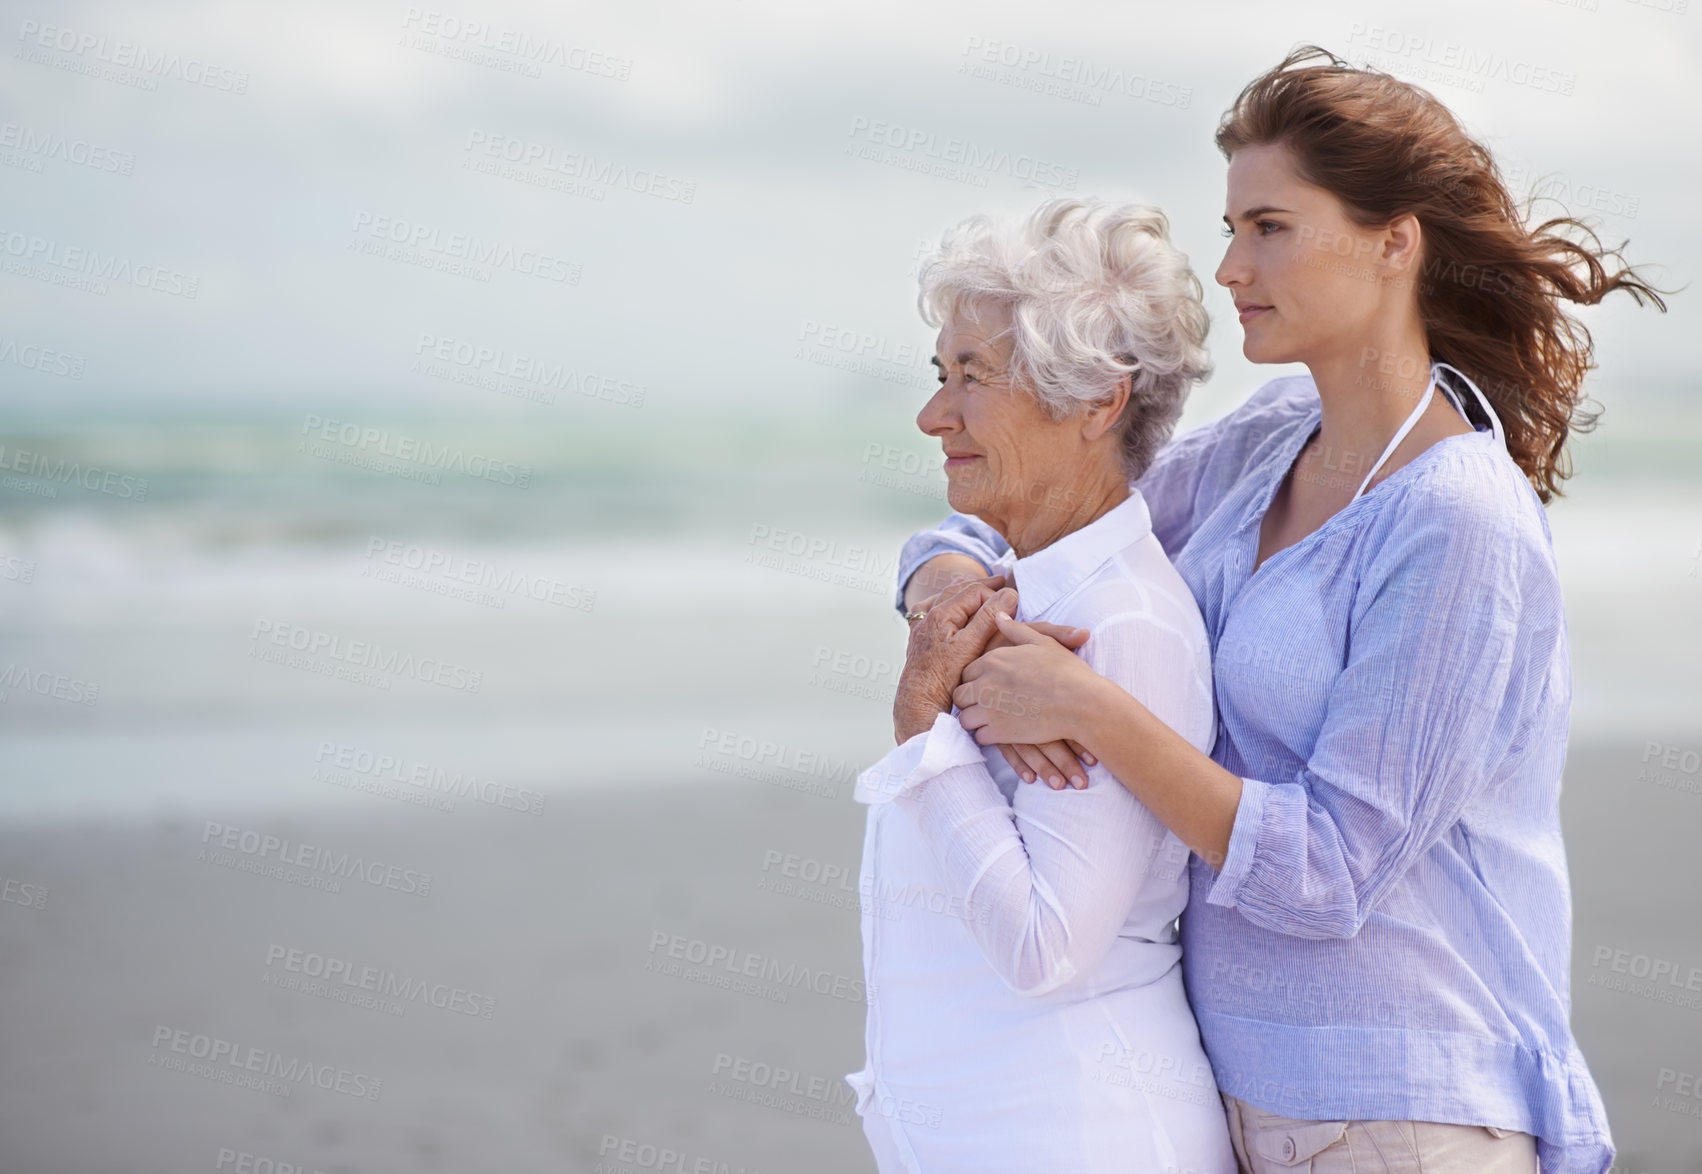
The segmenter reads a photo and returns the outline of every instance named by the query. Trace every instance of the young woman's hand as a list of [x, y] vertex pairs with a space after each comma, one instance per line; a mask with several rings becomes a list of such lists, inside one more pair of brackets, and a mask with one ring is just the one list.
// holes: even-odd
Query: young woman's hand
[[[1055, 790], [1064, 786], [1066, 780], [1085, 783], [1086, 767], [1097, 760], [1079, 744], [1065, 739], [1039, 745], [1019, 743], [998, 745], [1001, 755], [1025, 783], [1044, 777]], [[933, 581], [950, 580], [945, 587], [931, 595], [909, 601], [911, 610], [926, 613], [945, 597], [969, 587], [982, 586], [993, 592], [1005, 586], [1006, 578], [1001, 573], [974, 578], [974, 573], [985, 569], [965, 555], [941, 555], [925, 564], [911, 580], [909, 595], [931, 577]], [[933, 707], [929, 701], [907, 699], [903, 708], [914, 711], [904, 717], [895, 698], [895, 730], [901, 741], [932, 722], [934, 715], [950, 706]], [[1086, 629], [1037, 621], [1028, 626], [1073, 650], [1081, 648], [1090, 635]], [[995, 629], [983, 650], [1013, 646], [1013, 642]]]
[[[1086, 783], [1086, 767], [1098, 761], [1078, 743], [1065, 739], [1038, 745], [1023, 743], [1000, 743], [997, 747], [1007, 762], [1026, 784], [1042, 778], [1054, 789], [1061, 789], [1067, 781]], [[1073, 651], [1084, 645], [1091, 633], [1086, 629], [1034, 620], [1025, 626], [1057, 641]], [[988, 641], [987, 651], [1016, 645], [1001, 630]]]
[[[1008, 646], [990, 648], [964, 668], [960, 685], [952, 692], [952, 701], [960, 708], [959, 722], [976, 736], [978, 743], [1041, 746], [1058, 741], [1079, 747], [1079, 718], [1105, 681], [1065, 645], [1034, 625], [1020, 623], [1001, 614], [992, 619]], [[1067, 764], [1052, 763], [1050, 769], [1038, 771], [1055, 789], [1065, 784], [1056, 769]], [[1063, 771], [1078, 787], [1085, 786], [1085, 771]]]

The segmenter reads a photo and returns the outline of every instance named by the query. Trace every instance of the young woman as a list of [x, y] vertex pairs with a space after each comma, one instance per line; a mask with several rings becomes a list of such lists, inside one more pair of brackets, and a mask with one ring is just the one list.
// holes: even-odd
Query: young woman
[[[1486, 151], [1427, 92], [1305, 46], [1245, 88], [1216, 135], [1228, 162], [1227, 251], [1215, 277], [1233, 293], [1251, 361], [1305, 364], [1311, 375], [1271, 381], [1225, 418], [1172, 441], [1138, 482], [1156, 533], [1198, 601], [1211, 641], [1219, 728], [1208, 757], [1050, 636], [998, 616], [1007, 641], [968, 665], [952, 698], [980, 744], [999, 744], [1026, 781], [1085, 777], [1071, 749], [1104, 766], [1195, 852], [1182, 928], [1184, 974], [1242, 1170], [1602, 1173], [1614, 1155], [1602, 1102], [1569, 1028], [1570, 897], [1557, 805], [1571, 703], [1566, 626], [1544, 506], [1557, 491], [1592, 349], [1587, 332], [1561, 310], [1621, 290], [1665, 308], [1658, 295], [1574, 220], [1525, 225]], [[899, 570], [903, 608], [957, 577], [983, 575], [1005, 552], [1000, 538], [975, 519], [959, 515], [907, 542]]]

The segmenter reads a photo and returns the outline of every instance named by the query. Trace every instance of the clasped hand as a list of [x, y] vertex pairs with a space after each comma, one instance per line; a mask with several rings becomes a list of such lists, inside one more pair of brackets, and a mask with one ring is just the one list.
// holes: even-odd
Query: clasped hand
[[1086, 767], [1097, 761], [1077, 740], [1073, 716], [1096, 674], [1073, 653], [1089, 639], [1086, 629], [1041, 622], [1023, 623], [1013, 619], [1018, 594], [999, 574], [955, 583], [916, 606], [926, 614], [913, 624], [894, 706], [895, 735], [900, 743], [931, 727], [938, 714], [959, 706], [959, 722], [983, 745], [995, 745], [1025, 783], [1044, 777], [1052, 788], [1086, 785]]

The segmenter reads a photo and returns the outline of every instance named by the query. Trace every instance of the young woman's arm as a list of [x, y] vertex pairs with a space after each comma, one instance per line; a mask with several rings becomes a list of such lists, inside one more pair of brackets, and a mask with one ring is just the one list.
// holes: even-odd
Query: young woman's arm
[[920, 610], [925, 602], [955, 584], [988, 576], [989, 566], [966, 554], [949, 552], [934, 555], [915, 570], [903, 587], [901, 609], [907, 614]]
[[[1022, 646], [989, 652], [968, 667], [954, 698], [979, 742], [1065, 736], [1079, 740], [1219, 874], [1206, 900], [1235, 909], [1257, 925], [1303, 938], [1351, 937], [1395, 881], [1455, 824], [1465, 806], [1487, 786], [1524, 727], [1519, 715], [1539, 704], [1566, 704], [1567, 683], [1552, 679], [1564, 662], [1563, 620], [1551, 563], [1527, 548], [1491, 502], [1462, 507], [1458, 497], [1417, 496], [1360, 578], [1345, 665], [1331, 688], [1327, 713], [1305, 767], [1292, 779], [1237, 777], [1175, 735], [1139, 701], [1092, 674], [1056, 644], [1008, 619], [998, 625]], [[1027, 695], [1021, 706], [1008, 700], [1019, 690]]]
[[953, 513], [935, 529], [916, 532], [906, 541], [900, 552], [898, 571], [898, 610], [907, 614], [921, 601], [937, 593], [955, 580], [986, 576], [993, 564], [1009, 550], [1009, 546], [995, 530], [971, 515]]

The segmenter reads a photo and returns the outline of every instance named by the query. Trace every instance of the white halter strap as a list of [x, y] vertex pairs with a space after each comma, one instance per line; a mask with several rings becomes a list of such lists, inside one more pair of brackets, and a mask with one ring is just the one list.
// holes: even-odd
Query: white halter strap
[[[1437, 371], [1445, 369], [1457, 376], [1473, 393], [1490, 423], [1493, 435], [1498, 442], [1505, 445], [1505, 436], [1502, 424], [1486, 397], [1472, 380], [1452, 365], [1440, 361], [1432, 363], [1432, 375], [1434, 379]], [[1452, 396], [1451, 392], [1445, 383], [1439, 385]], [[1464, 416], [1463, 404], [1460, 410]]]
[[1464, 409], [1446, 384], [1440, 382], [1439, 372], [1443, 369], [1453, 372], [1472, 390], [1490, 422], [1493, 434], [1498, 442], [1504, 443], [1502, 427], [1498, 417], [1490, 406], [1487, 399], [1472, 381], [1451, 364], [1433, 361], [1430, 368], [1430, 380], [1420, 401], [1391, 439], [1381, 455], [1373, 465], [1353, 496], [1356, 498], [1362, 494], [1377, 471], [1414, 426], [1429, 404], [1434, 390], [1439, 384], [1464, 417]]
[[1390, 440], [1380, 456], [1368, 472], [1353, 496], [1355, 499], [1362, 494], [1372, 477], [1411, 429], [1428, 406], [1437, 381], [1435, 368], [1433, 364], [1429, 382], [1419, 402]]

